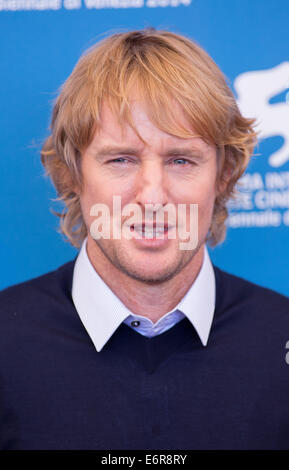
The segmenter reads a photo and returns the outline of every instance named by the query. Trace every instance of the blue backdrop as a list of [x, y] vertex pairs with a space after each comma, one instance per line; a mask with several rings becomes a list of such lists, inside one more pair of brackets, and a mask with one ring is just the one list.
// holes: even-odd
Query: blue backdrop
[[47, 136], [52, 103], [58, 88], [70, 73], [81, 53], [106, 33], [121, 29], [137, 29], [149, 26], [164, 28], [190, 36], [208, 51], [229, 79], [244, 114], [257, 117], [261, 140], [243, 181], [240, 197], [231, 207], [226, 241], [211, 252], [213, 261], [221, 268], [283, 293], [289, 296], [288, 251], [289, 219], [289, 51], [288, 34], [289, 4], [287, 0], [94, 0], [0, 0], [1, 87], [0, 140], [1, 226], [0, 245], [1, 263], [0, 288], [31, 278], [53, 269], [74, 257], [78, 253], [57, 232], [58, 220], [50, 211], [55, 193], [50, 181], [44, 178], [39, 153], [42, 141]]

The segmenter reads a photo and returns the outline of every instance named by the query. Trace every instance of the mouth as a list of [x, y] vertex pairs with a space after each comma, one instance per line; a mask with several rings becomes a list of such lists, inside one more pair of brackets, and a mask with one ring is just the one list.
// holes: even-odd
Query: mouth
[[135, 231], [137, 233], [143, 237], [150, 238], [154, 238], [167, 234], [169, 230], [173, 227], [166, 224], [148, 224], [142, 223], [144, 224], [132, 224], [130, 227], [131, 232]]

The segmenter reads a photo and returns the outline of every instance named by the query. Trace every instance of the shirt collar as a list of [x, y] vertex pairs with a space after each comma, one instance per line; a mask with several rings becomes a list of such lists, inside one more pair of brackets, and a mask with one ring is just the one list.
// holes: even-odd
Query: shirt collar
[[[72, 296], [75, 307], [86, 330], [94, 344], [97, 351], [100, 351], [124, 320], [129, 316], [134, 315], [122, 302], [102, 279], [89, 260], [86, 249], [87, 237], [83, 243], [75, 263], [73, 275], [72, 292]], [[206, 246], [205, 246], [203, 263], [200, 272], [192, 285], [176, 307], [171, 312], [178, 310], [184, 314], [190, 321], [196, 330], [203, 345], [206, 346], [212, 324], [215, 307], [215, 277], [213, 267]]]

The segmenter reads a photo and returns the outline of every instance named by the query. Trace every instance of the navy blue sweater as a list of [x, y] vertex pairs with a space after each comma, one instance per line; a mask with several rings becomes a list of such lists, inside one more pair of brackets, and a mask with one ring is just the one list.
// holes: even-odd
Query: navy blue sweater
[[215, 314], [208, 344], [204, 347], [190, 322], [186, 318], [163, 334], [152, 338], [143, 337], [123, 323], [101, 351], [97, 352], [78, 316], [70, 296], [74, 263], [74, 259], [54, 271], [4, 290], [0, 294], [0, 449], [7, 449], [230, 449], [289, 449], [289, 365], [285, 362], [286, 351], [285, 346], [289, 338], [289, 299], [268, 289], [262, 288], [214, 267], [217, 285], [217, 298]]

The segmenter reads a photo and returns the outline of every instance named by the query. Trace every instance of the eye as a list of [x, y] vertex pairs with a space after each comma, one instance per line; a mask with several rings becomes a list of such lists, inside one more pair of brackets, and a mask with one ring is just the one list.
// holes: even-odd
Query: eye
[[186, 159], [181, 158], [177, 158], [173, 160], [173, 163], [177, 162], [176, 166], [188, 166], [185, 164], [190, 164], [194, 163]]
[[122, 163], [124, 161], [128, 161], [127, 159], [121, 157], [111, 160], [109, 160], [108, 163]]

